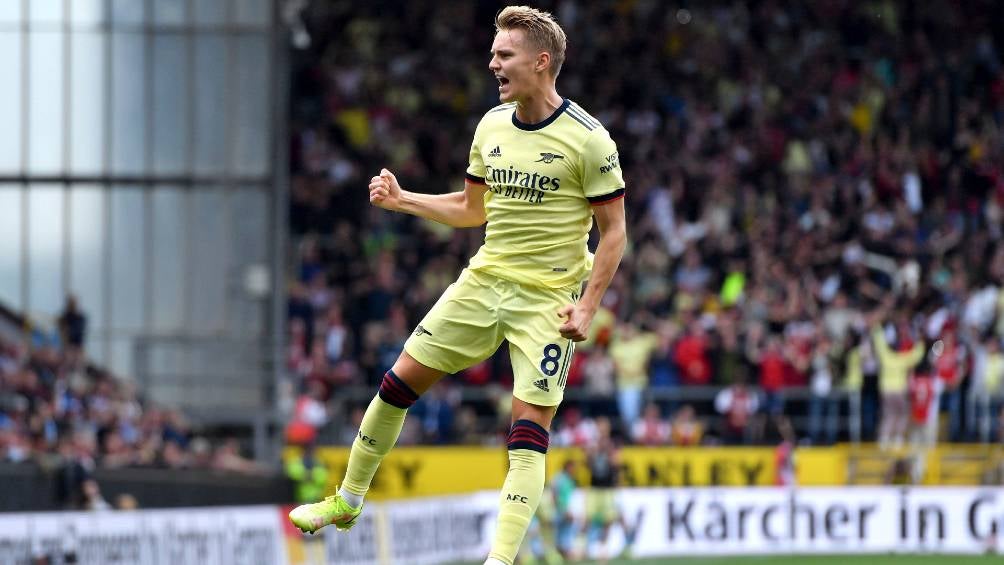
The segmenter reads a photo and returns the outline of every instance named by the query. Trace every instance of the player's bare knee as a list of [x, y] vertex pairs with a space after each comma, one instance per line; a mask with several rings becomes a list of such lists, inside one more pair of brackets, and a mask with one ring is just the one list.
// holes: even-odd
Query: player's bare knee
[[531, 404], [514, 397], [513, 396], [512, 409], [512, 421], [523, 420], [529, 420], [541, 426], [546, 430], [550, 429], [551, 423], [557, 407], [555, 406], [546, 406]]
[[418, 395], [424, 394], [428, 389], [442, 378], [446, 373], [442, 371], [423, 365], [403, 350], [391, 369], [392, 372], [413, 391]]

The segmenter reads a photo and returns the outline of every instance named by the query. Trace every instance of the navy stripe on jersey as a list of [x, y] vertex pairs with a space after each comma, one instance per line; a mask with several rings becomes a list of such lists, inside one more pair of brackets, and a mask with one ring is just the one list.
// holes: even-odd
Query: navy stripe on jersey
[[570, 105], [570, 101], [566, 97], [558, 108], [546, 119], [538, 123], [530, 124], [521, 121], [517, 118], [515, 110], [512, 115], [512, 121], [514, 126], [522, 130], [529, 131], [534, 131], [539, 130], [554, 122], [560, 115], [564, 113]]
[[569, 112], [577, 115], [581, 118], [588, 123], [591, 123], [594, 127], [598, 127], [601, 125], [600, 122], [591, 116], [580, 107], [574, 104], [569, 107]]
[[580, 117], [578, 117], [574, 112], [568, 112], [567, 115], [579, 123], [588, 130], [591, 131], [596, 127], [591, 125]]
[[564, 389], [570, 364], [569, 362], [572, 356], [571, 353], [574, 348], [573, 340], [569, 339], [565, 349], [565, 353], [559, 373], [558, 386], [559, 388]]
[[590, 203], [595, 205], [600, 204], [606, 204], [624, 196], [625, 193], [624, 188], [619, 188], [613, 192], [603, 195], [591, 197], [586, 197]]
[[508, 450], [519, 449], [527, 449], [546, 454], [549, 444], [549, 432], [536, 423], [529, 420], [521, 419], [513, 423], [507, 438], [507, 444]]
[[473, 175], [465, 172], [465, 176], [466, 180], [476, 184], [487, 184], [484, 178]]

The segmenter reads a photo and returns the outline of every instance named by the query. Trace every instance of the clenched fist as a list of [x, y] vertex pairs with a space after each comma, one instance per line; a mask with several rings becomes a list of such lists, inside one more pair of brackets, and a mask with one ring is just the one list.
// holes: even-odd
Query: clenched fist
[[389, 210], [397, 210], [400, 203], [401, 193], [401, 189], [395, 176], [388, 169], [382, 168], [379, 176], [372, 177], [369, 186], [369, 199], [372, 204], [381, 208]]
[[580, 342], [587, 339], [592, 319], [592, 315], [583, 307], [579, 304], [568, 304], [559, 309], [557, 313], [558, 317], [564, 319], [564, 323], [560, 324], [559, 331], [563, 338], [570, 339], [575, 342]]

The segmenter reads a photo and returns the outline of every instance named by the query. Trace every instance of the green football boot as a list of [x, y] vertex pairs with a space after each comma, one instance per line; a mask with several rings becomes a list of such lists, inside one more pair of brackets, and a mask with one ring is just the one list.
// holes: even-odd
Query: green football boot
[[305, 533], [313, 533], [325, 526], [332, 524], [340, 531], [347, 531], [353, 527], [362, 510], [362, 505], [356, 509], [352, 507], [338, 494], [334, 494], [317, 503], [300, 505], [292, 510], [289, 514], [289, 518], [294, 525]]

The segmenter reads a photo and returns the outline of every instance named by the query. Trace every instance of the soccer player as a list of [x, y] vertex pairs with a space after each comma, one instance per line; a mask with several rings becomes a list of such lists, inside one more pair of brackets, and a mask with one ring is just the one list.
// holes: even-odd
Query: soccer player
[[[489, 69], [497, 80], [501, 104], [486, 113], [475, 130], [463, 192], [440, 195], [418, 194], [402, 189], [394, 175], [385, 168], [369, 182], [370, 203], [384, 209], [412, 214], [456, 227], [478, 226], [487, 222], [485, 243], [416, 328], [368, 407], [351, 450], [345, 478], [338, 492], [319, 503], [297, 507], [290, 514], [291, 522], [310, 533], [330, 523], [344, 530], [354, 525], [376, 469], [397, 440], [409, 407], [438, 380], [489, 357], [506, 338], [515, 376], [512, 404], [512, 423], [507, 442], [510, 466], [502, 488], [496, 530], [487, 565], [512, 565], [543, 491], [550, 425], [564, 390], [574, 343], [586, 339], [593, 317], [621, 259], [626, 241], [624, 185], [615, 144], [601, 124], [578, 105], [559, 95], [554, 84], [565, 56], [566, 35], [551, 14], [523, 6], [509, 6], [498, 13]], [[593, 218], [601, 232], [594, 257], [586, 247]], [[580, 297], [583, 280], [590, 282]]]
[[620, 486], [622, 461], [619, 449], [612, 436], [611, 423], [606, 417], [599, 417], [597, 421], [598, 436], [595, 442], [587, 448], [587, 464], [590, 474], [590, 487], [586, 492], [586, 513], [584, 526], [586, 535], [586, 545], [588, 554], [589, 541], [595, 531], [599, 534], [600, 551], [597, 560], [602, 563], [606, 563], [608, 558], [608, 544], [611, 527], [616, 523], [621, 526], [625, 537], [625, 545], [619, 557], [626, 558], [630, 556], [640, 518], [635, 521], [634, 525], [630, 525], [616, 502], [616, 488]]
[[576, 525], [576, 518], [572, 511], [572, 499], [578, 486], [575, 477], [576, 464], [574, 460], [567, 460], [559, 474], [552, 477], [551, 492], [554, 501], [555, 511], [555, 538], [556, 546], [562, 557], [567, 560], [572, 560], [574, 556], [574, 541]]

